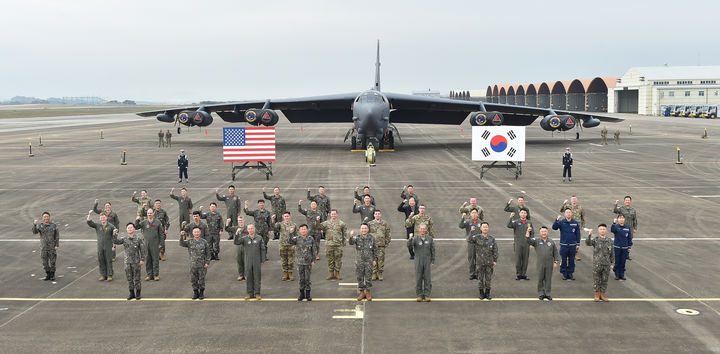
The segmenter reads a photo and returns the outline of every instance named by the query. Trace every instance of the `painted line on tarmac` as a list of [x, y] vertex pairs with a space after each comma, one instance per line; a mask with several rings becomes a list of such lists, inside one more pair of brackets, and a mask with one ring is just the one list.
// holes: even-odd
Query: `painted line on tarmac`
[[[296, 298], [264, 298], [261, 300], [238, 298], [206, 298], [203, 300], [194, 300], [190, 298], [148, 298], [144, 297], [139, 301], [146, 302], [253, 302], [297, 302]], [[129, 302], [124, 298], [26, 298], [18, 297], [16, 298], [0, 298], [0, 301], [15, 302]], [[611, 298], [610, 302], [720, 302], [720, 298]], [[432, 302], [463, 302], [488, 301], [477, 298], [432, 298]], [[524, 298], [496, 298], [490, 301], [494, 302], [539, 302], [538, 298], [534, 297]], [[372, 302], [417, 302], [415, 298], [373, 298]], [[313, 301], [324, 302], [357, 302], [356, 298], [313, 298]], [[594, 302], [594, 299], [589, 297], [583, 298], [554, 298], [553, 301], [566, 302]]]
[[630, 153], [634, 153], [636, 152], [624, 149], [619, 149], [617, 150]]
[[[649, 237], [647, 238], [633, 238], [633, 242], [638, 241], [720, 241], [720, 237], [690, 237], [686, 238], [682, 237], [658, 238], [654, 237]], [[38, 239], [0, 239], [0, 242], [19, 242], [23, 243], [28, 242], [38, 242]], [[94, 243], [98, 241], [95, 239], [63, 239], [62, 242], [69, 242]], [[444, 241], [467, 242], [464, 238], [435, 238], [434, 241]], [[494, 238], [498, 241], [514, 241], [514, 238]], [[407, 241], [407, 239], [399, 238], [393, 238], [392, 241]], [[233, 242], [233, 240], [222, 239], [221, 242]], [[274, 242], [278, 240], [270, 240]]]
[[720, 195], [694, 195], [693, 198], [720, 198]]
[[589, 143], [589, 145], [598, 146], [598, 147], [602, 147], [603, 145], [593, 143]]

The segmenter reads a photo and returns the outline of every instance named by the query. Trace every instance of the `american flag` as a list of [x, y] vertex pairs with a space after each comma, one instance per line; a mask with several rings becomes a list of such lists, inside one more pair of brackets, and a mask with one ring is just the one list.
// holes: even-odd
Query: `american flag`
[[226, 162], [249, 161], [275, 161], [275, 127], [241, 127], [239, 128], [223, 128], [223, 160]]

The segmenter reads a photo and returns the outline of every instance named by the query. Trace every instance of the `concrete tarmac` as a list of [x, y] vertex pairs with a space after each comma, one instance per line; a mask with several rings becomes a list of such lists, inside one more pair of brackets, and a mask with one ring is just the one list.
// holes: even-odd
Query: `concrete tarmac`
[[[3, 230], [0, 234], [0, 352], [338, 352], [385, 353], [454, 352], [720, 352], [720, 279], [717, 258], [719, 247], [717, 212], [720, 200], [718, 120], [628, 116], [625, 122], [608, 125], [610, 146], [600, 146], [600, 128], [585, 129], [577, 141], [574, 132], [549, 134], [536, 125], [527, 128], [527, 157], [519, 180], [507, 170], [491, 170], [480, 180], [480, 163], [470, 161], [471, 126], [399, 125], [402, 140], [395, 152], [378, 153], [376, 168], [366, 168], [362, 153], [352, 153], [342, 139], [350, 124], [289, 124], [283, 117], [277, 128], [277, 158], [270, 181], [258, 170], [244, 170], [232, 182], [229, 163], [222, 162], [222, 126], [235, 126], [218, 120], [208, 128], [185, 129], [178, 136], [171, 125], [126, 114], [106, 116], [18, 120], [0, 130], [0, 170]], [[262, 301], [244, 301], [246, 283], [236, 281], [235, 248], [229, 240], [221, 243], [221, 261], [212, 261], [207, 274], [206, 301], [192, 301], [187, 252], [178, 245], [177, 203], [169, 197], [170, 188], [186, 186], [195, 205], [209, 207], [217, 187], [223, 191], [233, 182], [241, 198], [255, 207], [264, 187], [279, 186], [296, 223], [305, 221], [295, 207], [301, 198], [307, 208], [306, 189], [325, 185], [333, 206], [351, 228], [358, 229], [360, 216], [351, 213], [354, 187], [368, 185], [394, 232], [386, 257], [385, 280], [372, 282], [373, 302], [355, 302], [354, 249], [344, 247], [343, 281], [326, 281], [327, 265], [324, 251], [312, 274], [313, 303], [297, 303], [298, 281], [282, 281], [277, 241], [270, 241], [268, 262], [263, 266]], [[531, 251], [528, 281], [515, 281], [511, 230], [505, 227], [510, 214], [501, 210], [510, 198], [524, 195], [536, 226], [552, 224], [563, 201], [575, 194], [586, 211], [587, 227], [612, 222], [614, 201], [630, 194], [640, 223], [625, 282], [609, 280], [607, 304], [592, 302], [592, 250], [583, 244], [573, 283], [555, 273], [551, 303], [536, 300], [535, 254]], [[144, 188], [152, 199], [160, 198], [171, 218], [167, 261], [160, 263], [160, 281], [143, 281], [143, 300], [128, 302], [122, 250], [119, 246], [113, 282], [99, 282], [95, 234], [84, 222], [94, 200], [111, 201], [120, 218], [121, 228], [135, 216], [136, 207], [129, 197]], [[433, 219], [438, 242], [431, 303], [415, 303], [413, 262], [408, 259], [402, 213], [396, 212], [403, 184], [412, 184]], [[464, 232], [457, 227], [459, 206], [471, 197], [477, 197], [501, 249], [493, 281], [493, 301], [478, 301], [476, 282], [468, 280]], [[48, 210], [61, 233], [56, 282], [44, 282], [37, 237], [31, 233], [32, 222]], [[177, 184], [176, 156], [182, 147], [190, 158], [190, 184]], [[561, 156], [568, 145], [574, 154], [573, 183], [561, 183]], [[158, 129], [174, 131], [172, 148], [157, 148]], [[612, 132], [620, 127], [622, 145], [613, 145]], [[128, 150], [127, 165], [119, 165], [123, 148]], [[28, 157], [28, 143], [32, 141], [35, 157]], [[675, 164], [679, 146], [684, 164]], [[710, 138], [699, 138], [707, 127]], [[43, 134], [43, 146], [38, 146], [38, 135]]]

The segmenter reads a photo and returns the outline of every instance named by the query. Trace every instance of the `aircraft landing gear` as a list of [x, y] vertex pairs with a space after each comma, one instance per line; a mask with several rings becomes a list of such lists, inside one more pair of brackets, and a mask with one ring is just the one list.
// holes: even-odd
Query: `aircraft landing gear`
[[354, 135], [352, 138], [351, 136], [351, 150], [356, 150], [357, 148], [357, 139]]

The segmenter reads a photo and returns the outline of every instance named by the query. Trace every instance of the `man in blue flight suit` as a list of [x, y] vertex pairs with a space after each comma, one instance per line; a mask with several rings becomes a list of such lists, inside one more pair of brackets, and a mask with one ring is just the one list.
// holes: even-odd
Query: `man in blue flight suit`
[[181, 183], [184, 175], [186, 183], [189, 182], [188, 173], [187, 175], [188, 164], [189, 162], [186, 155], [185, 154], [185, 150], [181, 149], [178, 158], [179, 179], [178, 183]]
[[629, 255], [629, 253], [633, 244], [632, 239], [633, 237], [632, 230], [629, 225], [625, 225], [625, 219], [624, 215], [620, 214], [613, 220], [613, 224], [611, 227], [611, 231], [614, 235], [614, 242], [615, 264], [614, 266], [615, 280], [626, 280], [625, 275], [625, 270], [626, 261]]
[[571, 171], [573, 163], [573, 159], [572, 154], [569, 147], [567, 147], [562, 159], [563, 165], [564, 166], [563, 171], [562, 182], [565, 182], [566, 175], [568, 177], [570, 182], [572, 182], [572, 173]]
[[564, 219], [559, 215], [552, 226], [553, 230], [560, 230], [560, 252], [561, 262], [560, 271], [563, 275], [563, 280], [575, 280], [573, 274], [575, 270], [575, 256], [579, 247], [581, 239], [579, 223], [574, 219], [572, 210], [568, 208], [564, 212]]

